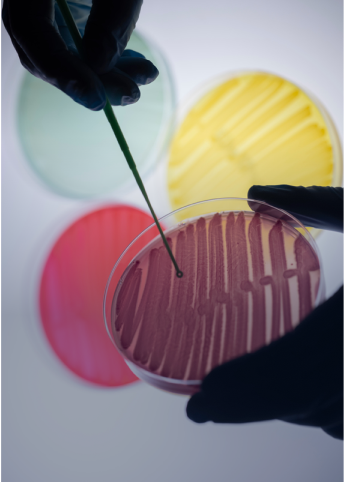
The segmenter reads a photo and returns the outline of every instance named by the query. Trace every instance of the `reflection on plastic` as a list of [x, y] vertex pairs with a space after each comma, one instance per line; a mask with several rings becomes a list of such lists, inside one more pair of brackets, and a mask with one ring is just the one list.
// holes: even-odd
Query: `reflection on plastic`
[[246, 197], [249, 188], [254, 184], [271, 185], [282, 184], [315, 186], [341, 185], [341, 148], [336, 132], [327, 114], [297, 86], [274, 75], [263, 73], [247, 73], [232, 78], [218, 85], [196, 101], [184, 118], [171, 146], [168, 168], [168, 186], [170, 199], [173, 210], [200, 200], [224, 197]]
[[[174, 276], [171, 262], [160, 240], [156, 240], [139, 254], [126, 270], [115, 293], [112, 306], [112, 332], [118, 347], [132, 363], [157, 375], [178, 380], [200, 380], [214, 367], [224, 362], [261, 347], [289, 331], [301, 321], [313, 308], [319, 287], [320, 269], [318, 258], [306, 239], [296, 230], [282, 221], [260, 214], [240, 211], [206, 216], [166, 233], [171, 247], [185, 275], [181, 280]], [[185, 385], [180, 391], [185, 393]], [[174, 385], [173, 391], [178, 391]]]
[[[112, 191], [134, 181], [123, 155], [103, 113], [90, 111], [74, 102], [67, 96], [51, 85], [27, 73], [24, 77], [19, 98], [17, 116], [20, 141], [30, 165], [42, 181], [51, 189], [63, 195], [74, 197], [87, 197]], [[160, 73], [154, 82], [141, 88], [141, 97], [139, 102], [130, 106], [116, 108], [116, 116], [127, 141], [141, 175], [145, 175], [156, 163], [170, 136], [171, 119], [174, 109], [174, 102], [172, 82], [167, 66], [155, 47], [134, 31], [127, 47], [140, 52], [156, 65]]]
[[[139, 233], [153, 222], [151, 216], [137, 209], [127, 206], [119, 205], [104, 208], [94, 211], [80, 218], [64, 231], [53, 247], [44, 266], [40, 287], [40, 310], [43, 327], [50, 344], [57, 356], [70, 370], [83, 379], [98, 385], [112, 387], [124, 385], [133, 382], [136, 378], [127, 366], [122, 357], [114, 348], [106, 333], [102, 317], [102, 304], [105, 286], [110, 272], [115, 262], [127, 246]], [[137, 252], [158, 234], [154, 227], [137, 245]]]

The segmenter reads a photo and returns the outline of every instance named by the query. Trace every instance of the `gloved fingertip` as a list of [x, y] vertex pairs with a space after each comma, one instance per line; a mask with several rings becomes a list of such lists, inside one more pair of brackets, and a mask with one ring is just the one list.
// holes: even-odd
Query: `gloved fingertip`
[[85, 107], [91, 110], [95, 111], [99, 111], [105, 106], [106, 102], [106, 97], [105, 90], [101, 84], [97, 85], [82, 84], [76, 81], [70, 81], [63, 90], [68, 95], [76, 102]]
[[151, 72], [150, 71], [149, 75], [146, 80], [145, 85], [147, 85], [153, 82], [159, 75], [159, 71], [152, 63]]
[[106, 89], [108, 96], [111, 105], [124, 106], [130, 105], [135, 103], [139, 100], [140, 96], [140, 91], [138, 87], [132, 88], [131, 89], [125, 88], [125, 89], [111, 86], [113, 87], [110, 89], [108, 88]]
[[268, 203], [275, 200], [275, 197], [278, 196], [279, 201], [283, 195], [289, 197], [289, 194], [294, 192], [299, 189], [305, 189], [296, 187], [282, 184], [280, 185], [269, 185], [265, 186], [259, 185], [254, 185], [249, 189], [248, 194], [248, 198], [250, 199], [264, 201]]
[[88, 97], [75, 97], [74, 99], [76, 102], [90, 110], [94, 111], [98, 111], [102, 110], [105, 106], [106, 102], [106, 98], [104, 99], [95, 96], [93, 97], [86, 96]]
[[134, 92], [129, 96], [122, 96], [121, 100], [121, 104], [122, 106], [126, 106], [137, 102], [139, 100], [140, 96], [140, 92], [138, 91], [139, 92]]
[[144, 67], [141, 71], [141, 73], [137, 72], [136, 74], [133, 72], [127, 72], [133, 79], [136, 82], [140, 85], [147, 85], [151, 83], [158, 77], [159, 73], [159, 72], [155, 65], [151, 62], [145, 59], [143, 68]]
[[206, 404], [206, 398], [203, 392], [199, 392], [192, 396], [188, 402], [186, 409], [186, 412], [189, 419], [197, 423], [204, 423], [210, 420]]
[[83, 105], [90, 110], [95, 111], [99, 111], [103, 109], [105, 107], [106, 103], [106, 98], [104, 99], [99, 99], [91, 101], [88, 99], [85, 103], [81, 104]]
[[247, 195], [249, 199], [255, 199], [259, 200], [261, 195], [264, 191], [264, 189], [267, 189], [263, 186], [258, 185], [254, 185], [250, 187], [250, 188]]

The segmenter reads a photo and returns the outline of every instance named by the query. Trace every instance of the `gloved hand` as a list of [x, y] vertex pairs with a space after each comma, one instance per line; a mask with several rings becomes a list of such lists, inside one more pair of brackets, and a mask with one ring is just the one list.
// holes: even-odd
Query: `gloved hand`
[[124, 50], [134, 28], [140, 12], [142, 0], [74, 0], [69, 6], [83, 39], [84, 60], [80, 58], [58, 7], [54, 0], [37, 0], [30, 2], [26, 0], [4, 0], [2, 13], [3, 21], [22, 64], [29, 72], [57, 87], [77, 102], [92, 110], [99, 110], [104, 107], [107, 94], [112, 105], [126, 105], [136, 102], [140, 96], [138, 85], [148, 84], [158, 76], [158, 69], [142, 55], [131, 50]]
[[[329, 299], [317, 308], [292, 331], [270, 344], [252, 353], [247, 354], [215, 368], [204, 378], [200, 391], [191, 397], [187, 406], [187, 414], [190, 419], [199, 423], [210, 421], [218, 423], [238, 423], [278, 419], [298, 424], [319, 427], [335, 438], [343, 439], [343, 286]], [[306, 225], [336, 231], [343, 231], [343, 189], [328, 187], [296, 187], [283, 185], [279, 186], [254, 186], [249, 190], [248, 198], [265, 201], [292, 214]]]

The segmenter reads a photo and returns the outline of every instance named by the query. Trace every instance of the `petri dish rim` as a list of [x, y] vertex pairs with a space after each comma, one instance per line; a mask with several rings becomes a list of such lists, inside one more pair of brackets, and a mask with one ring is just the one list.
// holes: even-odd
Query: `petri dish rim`
[[[176, 385], [187, 387], [198, 386], [203, 382], [200, 380], [182, 380], [165, 377], [155, 374], [136, 364], [125, 355], [117, 346], [109, 329], [106, 314], [106, 302], [112, 277], [123, 258], [134, 243], [149, 230], [155, 226], [155, 223], [152, 223], [133, 240], [121, 254], [111, 272], [106, 285], [103, 300], [103, 319], [107, 333], [114, 346], [121, 354], [130, 368], [135, 368], [134, 372], [136, 376], [140, 377], [140, 372], [146, 374], [149, 379], [152, 379], [165, 385]], [[256, 203], [265, 206], [288, 216], [293, 223], [302, 230], [300, 233], [308, 242], [315, 253], [319, 262], [320, 268], [320, 281], [318, 290], [314, 305], [314, 307], [318, 306], [324, 299], [325, 287], [323, 273], [322, 263], [319, 250], [314, 239], [304, 225], [292, 215], [283, 209], [277, 208], [265, 202], [247, 198], [230, 197], [226, 198], [217, 198], [201, 201], [184, 206], [173, 211], [159, 218], [159, 222], [163, 221], [179, 212], [198, 205], [214, 202], [229, 201], [239, 201]], [[175, 221], [178, 226], [182, 221]], [[163, 231], [167, 230], [171, 227], [166, 227]], [[233, 210], [227, 212], [234, 212], [238, 210]], [[131, 263], [132, 259], [127, 265]], [[288, 224], [284, 219], [283, 221]]]

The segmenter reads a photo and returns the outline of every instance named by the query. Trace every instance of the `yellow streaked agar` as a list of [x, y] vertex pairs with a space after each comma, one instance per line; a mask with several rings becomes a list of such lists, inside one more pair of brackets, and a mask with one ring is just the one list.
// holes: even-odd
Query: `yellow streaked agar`
[[168, 186], [170, 199], [173, 209], [202, 200], [223, 197], [246, 197], [248, 189], [254, 184], [283, 184], [312, 186], [341, 185], [341, 147], [336, 133], [328, 114], [297, 86], [286, 80], [275, 75], [264, 73], [246, 73], [230, 79], [217, 86], [200, 98], [186, 115], [172, 143], [168, 167]]

